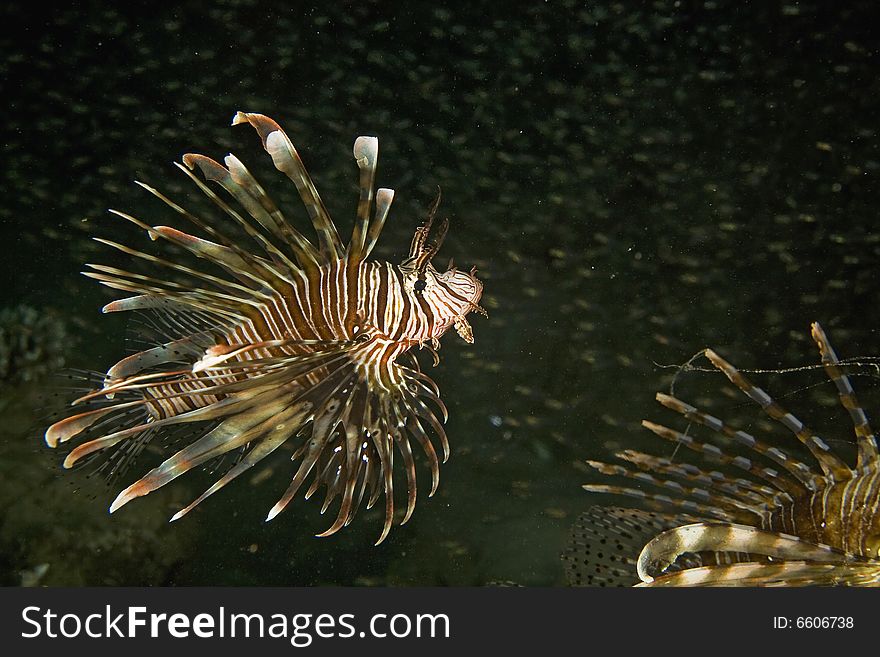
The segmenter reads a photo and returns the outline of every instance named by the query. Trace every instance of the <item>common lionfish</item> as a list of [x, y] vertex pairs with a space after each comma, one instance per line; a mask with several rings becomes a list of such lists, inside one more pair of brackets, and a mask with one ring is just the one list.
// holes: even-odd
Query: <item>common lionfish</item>
[[[820, 350], [822, 363], [854, 425], [858, 452], [855, 467], [850, 467], [820, 437], [711, 349], [704, 350], [706, 358], [770, 417], [796, 436], [818, 465], [819, 469], [668, 394], [656, 394], [659, 403], [760, 456], [755, 459], [730, 453], [709, 442], [701, 442], [686, 433], [644, 420], [642, 424], [658, 436], [746, 473], [748, 477], [737, 477], [628, 449], [615, 455], [630, 465], [587, 462], [603, 475], [625, 477], [667, 492], [663, 494], [639, 488], [605, 484], [586, 484], [585, 490], [639, 498], [644, 510], [594, 507], [581, 517], [564, 558], [570, 579], [581, 584], [609, 584], [635, 581], [633, 565], [643, 586], [731, 586], [880, 585], [880, 460], [876, 440], [847, 376], [819, 323], [812, 324], [812, 336]], [[625, 554], [629, 547], [636, 560]]]
[[[379, 140], [363, 136], [354, 142], [360, 192], [351, 240], [345, 245], [290, 139], [275, 121], [263, 115], [238, 112], [232, 124], [251, 124], [276, 167], [294, 183], [318, 236], [315, 244], [298, 231], [235, 155], [227, 155], [224, 166], [204, 155], [186, 154], [177, 165], [224, 215], [237, 232], [253, 240], [249, 247], [218, 223], [198, 217], [145, 183], [137, 183], [205, 234], [200, 238], [167, 226], [151, 226], [124, 212], [110, 211], [172, 248], [158, 256], [104, 239], [98, 240], [166, 274], [145, 274], [94, 264], [86, 274], [109, 287], [135, 294], [106, 304], [102, 312], [147, 311], [166, 335], [147, 349], [124, 358], [110, 368], [98, 386], [72, 403], [82, 410], [51, 426], [44, 437], [51, 448], [79, 437], [80, 441], [63, 462], [66, 468], [98, 452], [113, 460], [111, 449], [137, 451], [159, 431], [199, 425], [195, 439], [120, 493], [110, 508], [112, 512], [195, 468], [227, 454], [235, 455], [231, 468], [199, 497], [172, 517], [176, 520], [290, 440], [298, 466], [286, 491], [268, 514], [267, 521], [280, 513], [311, 476], [305, 498], [326, 487], [322, 513], [340, 496], [337, 518], [321, 536], [331, 535], [350, 523], [365, 497], [368, 509], [384, 494], [385, 520], [377, 544], [385, 539], [394, 520], [393, 465], [395, 450], [404, 464], [408, 499], [401, 524], [410, 518], [416, 503], [416, 467], [411, 441], [421, 446], [431, 469], [433, 495], [438, 485], [440, 460], [431, 438], [439, 439], [444, 462], [450, 452], [443, 425], [448, 413], [432, 380], [420, 371], [413, 347], [428, 347], [436, 360], [440, 337], [452, 326], [470, 344], [474, 338], [466, 316], [473, 310], [485, 314], [479, 303], [483, 289], [475, 271], [437, 270], [431, 262], [445, 237], [449, 220], [435, 222], [439, 193], [424, 224], [416, 230], [408, 256], [400, 265], [367, 260], [385, 223], [394, 194], [390, 188], [373, 191]], [[192, 172], [197, 169], [226, 192], [234, 203], [229, 203]], [[188, 252], [203, 264], [185, 264], [179, 256]]]

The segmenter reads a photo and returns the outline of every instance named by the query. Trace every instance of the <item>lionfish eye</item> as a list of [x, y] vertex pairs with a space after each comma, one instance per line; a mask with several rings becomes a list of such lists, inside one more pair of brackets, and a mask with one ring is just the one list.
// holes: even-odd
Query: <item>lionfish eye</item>
[[421, 279], [417, 279], [414, 284], [413, 288], [416, 293], [420, 293], [424, 291], [427, 286], [426, 281]]

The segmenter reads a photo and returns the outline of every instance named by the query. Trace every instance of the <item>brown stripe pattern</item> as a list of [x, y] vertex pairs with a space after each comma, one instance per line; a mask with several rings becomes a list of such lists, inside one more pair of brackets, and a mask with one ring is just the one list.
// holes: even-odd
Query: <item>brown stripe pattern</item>
[[602, 474], [639, 482], [639, 487], [614, 484], [586, 484], [587, 491], [639, 498], [641, 506], [675, 519], [641, 548], [635, 563], [642, 586], [733, 586], [880, 585], [880, 469], [876, 439], [851, 384], [819, 323], [812, 325], [812, 335], [819, 348], [824, 366], [853, 422], [858, 454], [854, 467], [847, 464], [825, 441], [717, 353], [707, 348], [704, 356], [772, 419], [788, 430], [809, 452], [819, 469], [670, 395], [657, 394], [658, 401], [696, 425], [706, 427], [753, 453], [755, 458], [732, 454], [711, 443], [697, 441], [690, 434], [647, 421], [642, 424], [660, 438], [744, 473], [742, 478], [630, 450], [616, 454], [626, 464], [587, 463]]
[[274, 164], [296, 187], [318, 238], [314, 244], [299, 231], [234, 155], [228, 155], [222, 164], [202, 155], [188, 154], [178, 166], [210, 200], [226, 221], [201, 219], [147, 184], [138, 183], [205, 236], [201, 238], [168, 226], [151, 226], [126, 213], [112, 211], [144, 231], [165, 250], [154, 254], [106, 240], [100, 241], [149, 266], [147, 274], [94, 264], [86, 274], [109, 287], [134, 294], [106, 305], [103, 312], [135, 310], [151, 313], [169, 338], [122, 360], [108, 370], [103, 385], [74, 401], [74, 414], [50, 426], [45, 437], [51, 447], [77, 439], [64, 467], [114, 448], [126, 449], [162, 429], [202, 423], [206, 428], [202, 435], [122, 491], [111, 507], [111, 512], [198, 466], [230, 453], [238, 454], [233, 466], [209, 489], [172, 519], [177, 519], [290, 440], [298, 466], [286, 491], [267, 518], [277, 515], [311, 477], [305, 498], [324, 488], [323, 511], [339, 498], [337, 518], [322, 535], [330, 535], [349, 523], [364, 500], [368, 509], [384, 496], [385, 520], [378, 542], [385, 540], [395, 515], [393, 484], [394, 458], [402, 460], [408, 499], [400, 522], [407, 522], [415, 506], [417, 486], [412, 441], [421, 446], [431, 470], [433, 494], [438, 484], [440, 459], [433, 442], [438, 439], [444, 461], [450, 451], [443, 427], [447, 415], [435, 384], [421, 372], [410, 349], [424, 346], [436, 353], [440, 339], [451, 326], [468, 342], [474, 341], [467, 315], [479, 307], [483, 287], [473, 271], [437, 270], [431, 263], [445, 237], [447, 221], [433, 226], [440, 196], [414, 237], [409, 255], [401, 265], [367, 260], [382, 231], [394, 194], [392, 189], [373, 190], [379, 140], [360, 136], [354, 146], [360, 190], [352, 238], [344, 245], [294, 146], [279, 125], [264, 115], [237, 113], [233, 124], [249, 124], [256, 130]]

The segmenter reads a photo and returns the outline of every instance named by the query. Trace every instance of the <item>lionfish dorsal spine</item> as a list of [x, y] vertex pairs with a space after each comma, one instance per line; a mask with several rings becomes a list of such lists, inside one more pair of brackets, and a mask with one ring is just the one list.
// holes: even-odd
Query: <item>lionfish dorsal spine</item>
[[[770, 481], [777, 487], [790, 493], [798, 491], [799, 484], [816, 491], [822, 479], [805, 463], [760, 440], [746, 431], [730, 427], [721, 419], [704, 412], [670, 395], [658, 392], [655, 399], [666, 407], [680, 414], [687, 419], [723, 435], [741, 445], [764, 456], [781, 467], [797, 481], [793, 481], [781, 476], [776, 470], [770, 469], [742, 456], [732, 458], [731, 463], [735, 466], [765, 480]], [[689, 447], [692, 439], [676, 431], [646, 420], [641, 424], [661, 437], [676, 441]], [[712, 451], [721, 449], [713, 445], [700, 449]]]
[[366, 237], [364, 251], [364, 257], [368, 257], [377, 242], [389, 213], [395, 193], [393, 189], [387, 188], [379, 188], [376, 193], [375, 214], [367, 232]]
[[271, 157], [276, 168], [287, 176], [295, 185], [318, 236], [319, 249], [326, 262], [337, 260], [341, 257], [344, 251], [338, 232], [297, 151], [287, 135], [275, 121], [261, 114], [237, 112], [232, 121], [232, 126], [247, 122], [256, 129], [262, 141], [264, 148]]
[[[248, 190], [235, 180], [230, 171], [212, 159], [203, 155], [190, 153], [183, 156], [183, 162], [191, 169], [198, 167], [206, 179], [217, 183], [227, 191], [269, 234], [277, 239], [284, 237], [275, 222]], [[211, 192], [210, 198], [241, 226], [249, 236], [262, 246], [266, 254], [280, 271], [286, 270], [296, 271], [297, 267], [289, 258], [287, 254], [246, 218]], [[295, 249], [295, 253], [301, 265], [309, 266], [308, 258], [312, 256], [305, 249]]]
[[823, 365], [828, 376], [835, 384], [842, 405], [849, 413], [853, 423], [856, 436], [858, 453], [857, 458], [857, 469], [862, 470], [877, 467], [880, 462], [880, 457], [875, 436], [865, 412], [859, 403], [849, 378], [840, 367], [840, 362], [825, 333], [821, 326], [816, 322], [811, 325], [811, 334], [819, 348]]
[[[281, 280], [281, 273], [270, 270], [271, 263], [245, 250], [237, 241], [226, 236], [208, 222], [186, 210], [149, 185], [138, 183], [144, 188], [187, 220], [206, 233], [213, 241], [208, 241], [168, 227], [154, 227], [153, 231], [159, 236], [169, 240], [199, 256], [216, 262], [234, 277], [255, 287], [268, 287], [267, 279], [275, 278]], [[302, 257], [303, 266], [317, 265], [317, 251], [304, 237], [291, 227], [291, 234], [297, 237], [290, 242], [301, 248], [299, 252], [294, 250], [295, 257]], [[225, 203], [183, 164], [175, 161], [174, 165], [190, 179], [214, 204], [225, 212]]]
[[378, 141], [377, 137], [361, 136], [356, 139], [353, 149], [353, 154], [359, 170], [359, 195], [355, 221], [349, 246], [347, 252], [349, 263], [359, 263], [365, 256], [365, 250], [370, 221], [370, 215], [373, 199], [373, 193], [378, 157]]
[[733, 384], [759, 405], [766, 414], [792, 432], [817, 460], [825, 475], [839, 481], [848, 478], [851, 472], [844, 462], [832, 452], [826, 442], [773, 399], [763, 390], [749, 381], [741, 372], [711, 349], [705, 349], [705, 355], [718, 369], [722, 371]]

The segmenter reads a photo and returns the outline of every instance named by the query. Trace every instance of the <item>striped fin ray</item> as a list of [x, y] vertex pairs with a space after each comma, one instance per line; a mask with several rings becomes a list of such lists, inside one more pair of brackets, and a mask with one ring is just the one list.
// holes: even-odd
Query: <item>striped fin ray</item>
[[787, 561], [780, 563], [768, 563], [752, 562], [696, 567], [663, 575], [650, 582], [644, 582], [636, 585], [642, 587], [696, 587], [701, 586], [724, 587], [794, 587], [817, 586], [880, 586], [880, 565], [866, 563], [825, 564], [806, 561]]
[[385, 188], [379, 188], [376, 193], [375, 215], [369, 226], [366, 237], [364, 251], [364, 258], [366, 258], [372, 251], [377, 242], [386, 221], [395, 193], [393, 189]]
[[828, 563], [837, 563], [856, 560], [852, 556], [826, 545], [814, 544], [792, 535], [762, 530], [752, 526], [728, 523], [702, 522], [680, 526], [661, 533], [643, 547], [637, 563], [639, 577], [644, 582], [650, 582], [661, 574], [683, 554], [705, 552], [727, 552], [756, 554], [781, 560], [805, 560]]
[[233, 450], [240, 448], [255, 440], [264, 440], [267, 434], [279, 431], [278, 427], [298, 414], [302, 420], [309, 410], [306, 404], [291, 404], [285, 395], [269, 395], [263, 394], [261, 403], [224, 418], [218, 425], [196, 441], [176, 453], [119, 494], [110, 507], [110, 513], [114, 512], [133, 499], [147, 494], [161, 487], [197, 466]]
[[783, 468], [805, 487], [810, 490], [817, 490], [823, 483], [821, 476], [814, 472], [809, 466], [779, 449], [768, 445], [747, 432], [729, 427], [725, 422], [718, 418], [703, 412], [692, 406], [672, 396], [661, 393], [656, 393], [656, 400], [666, 407], [682, 415], [687, 419], [706, 427], [758, 453], [763, 455]]
[[763, 486], [742, 478], [733, 478], [716, 471], [707, 471], [687, 463], [674, 463], [669, 459], [655, 456], [632, 450], [626, 450], [616, 455], [620, 458], [633, 464], [646, 471], [651, 471], [671, 476], [679, 480], [693, 483], [709, 491], [719, 491], [729, 498], [748, 506], [757, 513], [761, 513], [773, 507], [779, 496], [779, 491]]
[[634, 498], [639, 500], [642, 507], [661, 513], [668, 513], [691, 514], [690, 519], [695, 520], [701, 517], [711, 517], [721, 520], [733, 522], [735, 518], [726, 510], [720, 507], [697, 503], [690, 500], [686, 500], [671, 497], [667, 495], [647, 492], [640, 488], [608, 484], [585, 484], [581, 487], [588, 492], [621, 496]]
[[[291, 277], [297, 270], [286, 256], [255, 227], [220, 197], [185, 165], [175, 162], [176, 166], [189, 177], [189, 178], [208, 199], [237, 225], [262, 248], [270, 259], [248, 254], [230, 239], [222, 236], [217, 230], [207, 232], [217, 238], [252, 268], [267, 271], [266, 282], [262, 285], [270, 285], [274, 289], [279, 291], [283, 289], [284, 284], [292, 285]], [[194, 223], [205, 223], [193, 215], [187, 214], [187, 218]]]
[[705, 354], [712, 363], [727, 376], [729, 380], [760, 406], [768, 416], [779, 422], [793, 433], [807, 448], [818, 462], [825, 475], [835, 481], [841, 481], [847, 479], [851, 476], [851, 470], [830, 450], [829, 446], [810, 429], [794, 416], [782, 407], [763, 390], [753, 384], [732, 365], [710, 349], [706, 349]]
[[852, 419], [857, 440], [858, 453], [857, 462], [857, 469], [876, 468], [880, 465], [880, 457], [875, 436], [871, 428], [866, 414], [858, 401], [853, 388], [846, 374], [840, 369], [839, 360], [826, 335], [820, 324], [816, 322], [811, 325], [811, 335], [819, 347], [823, 365], [828, 376], [836, 385], [842, 405], [849, 413]]
[[704, 455], [723, 464], [732, 466], [750, 473], [766, 481], [784, 493], [793, 495], [799, 493], [802, 489], [799, 483], [793, 481], [783, 476], [773, 468], [766, 467], [744, 457], [729, 455], [714, 444], [697, 441], [689, 435], [644, 419], [641, 424], [659, 437]]
[[[169, 482], [202, 462], [257, 440], [253, 450], [266, 443], [259, 453], [261, 459], [268, 455], [265, 446], [273, 446], [272, 451], [298, 432], [309, 419], [315, 418], [310, 449], [315, 453], [324, 447], [323, 436], [318, 435], [324, 425], [330, 422], [327, 411], [328, 388], [353, 377], [353, 368], [350, 361], [342, 361], [324, 378], [321, 385], [306, 388], [274, 387], [242, 412], [230, 416], [211, 432], [167, 460], [120, 494], [111, 510], [115, 510], [132, 499], [147, 494]], [[172, 518], [178, 519], [233, 478], [225, 477], [217, 482], [193, 503]], [[308, 471], [308, 464], [302, 463], [299, 471]]]
[[357, 216], [347, 253], [349, 263], [359, 263], [365, 256], [367, 235], [370, 227], [370, 215], [373, 199], [373, 191], [378, 155], [378, 139], [374, 137], [359, 136], [354, 143], [353, 152], [360, 173], [359, 178], [359, 196], [357, 208]]
[[[390, 364], [400, 400], [392, 403], [386, 395], [379, 395], [374, 389], [375, 383], [355, 376], [353, 368], [350, 377], [335, 379], [329, 376], [314, 388], [327, 387], [322, 408], [315, 416], [310, 439], [296, 455], [300, 459], [300, 465], [287, 490], [270, 512], [267, 520], [276, 517], [297, 494], [310, 474], [314, 472], [314, 479], [304, 495], [309, 499], [322, 485], [326, 490], [321, 511], [326, 511], [338, 496], [340, 503], [335, 520], [319, 537], [332, 535], [351, 522], [361, 501], [369, 488], [368, 508], [372, 507], [383, 494], [385, 499], [385, 520], [377, 544], [386, 538], [394, 520], [393, 451], [396, 447], [404, 461], [407, 485], [407, 504], [401, 524], [409, 520], [416, 503], [416, 475], [411, 440], [418, 442], [427, 455], [432, 474], [431, 495], [435, 491], [439, 475], [439, 463], [430, 437], [419, 421], [413, 419], [413, 409], [421, 402], [413, 387], [406, 385], [409, 375], [398, 364]], [[428, 415], [433, 432], [445, 445], [446, 436], [441, 424], [432, 411], [426, 406], [417, 413]]]
[[[276, 239], [283, 239], [292, 233], [285, 234], [280, 228], [275, 217], [271, 216], [248, 188], [241, 183], [249, 178], [249, 174], [237, 159], [232, 156], [227, 157], [227, 164], [233, 166], [238, 162], [238, 175], [234, 176], [230, 170], [207, 156], [189, 153], [183, 156], [183, 163], [192, 170], [198, 168], [206, 180], [216, 182], [228, 192], [266, 232]], [[230, 216], [254, 239], [259, 243], [272, 261], [277, 265], [293, 273], [298, 268], [278, 246], [239, 213], [227, 204], [222, 202], [221, 208]], [[300, 266], [305, 267], [315, 264], [310, 253], [303, 247], [308, 242], [300, 236], [299, 242], [295, 239], [286, 245], [293, 249]], [[216, 202], [220, 198], [212, 195], [211, 200]]]
[[[634, 470], [625, 466], [590, 460], [586, 460], [587, 464], [605, 476], [617, 476], [633, 480], [669, 491], [674, 495], [679, 507], [692, 514], [708, 513], [716, 517], [731, 521], [736, 519], [740, 522], [746, 522], [760, 518], [761, 512], [754, 504], [728, 495], [711, 495], [708, 488], [681, 485], [676, 479], [661, 478], [642, 469]], [[632, 461], [618, 452], [617, 457]], [[642, 459], [636, 459], [637, 464], [644, 463]], [[659, 496], [646, 494], [656, 500]], [[594, 490], [588, 485], [583, 487], [588, 490]], [[698, 501], [693, 502], [689, 497]]]
[[342, 255], [344, 250], [336, 228], [331, 219], [328, 212], [290, 139], [275, 121], [261, 114], [237, 112], [232, 121], [232, 126], [247, 122], [256, 129], [261, 138], [265, 150], [270, 154], [277, 169], [285, 174], [295, 184], [317, 233], [320, 252], [326, 261], [338, 260]]
[[[87, 266], [95, 270], [81, 273], [108, 287], [127, 292], [172, 300], [190, 307], [232, 319], [246, 320], [247, 316], [241, 306], [247, 304], [239, 297], [216, 292], [203, 288], [191, 288], [176, 282], [130, 272], [107, 266], [88, 264]], [[106, 312], [110, 312], [118, 307], [108, 304]]]
[[[353, 346], [348, 342], [301, 356], [289, 356], [277, 359], [252, 360], [240, 366], [248, 368], [249, 378], [238, 380], [234, 375], [236, 370], [233, 363], [225, 363], [218, 374], [216, 367], [196, 376], [192, 368], [170, 371], [166, 370], [133, 376], [96, 390], [75, 400], [74, 406], [97, 406], [53, 424], [46, 432], [46, 440], [52, 447], [86, 432], [85, 440], [70, 452], [65, 460], [65, 467], [72, 467], [80, 459], [92, 453], [112, 447], [146, 430], [174, 424], [214, 420], [236, 414], [250, 407], [264, 403], [274, 395], [279, 386], [293, 382], [320, 370], [344, 357], [344, 352]], [[98, 420], [113, 412], [139, 406], [145, 408], [176, 399], [190, 400], [194, 397], [211, 400], [195, 407], [186, 406], [175, 414], [158, 418], [145, 416], [141, 424], [126, 426], [98, 436], [88, 435], [87, 430]], [[202, 387], [169, 393], [165, 390], [196, 382], [205, 382]]]
[[199, 357], [212, 342], [207, 335], [195, 335], [184, 338], [167, 342], [143, 351], [137, 352], [119, 361], [107, 371], [104, 383], [104, 388], [115, 382], [119, 382], [144, 370], [169, 363], [181, 363], [186, 362], [185, 358], [194, 359]]
[[[239, 300], [243, 303], [254, 304], [271, 300], [270, 296], [262, 292], [222, 278], [146, 253], [106, 239], [94, 238], [97, 241], [129, 255], [181, 274], [191, 277], [203, 283], [207, 283], [213, 286], [214, 291], [220, 290], [225, 291], [226, 298]], [[98, 266], [85, 265], [98, 271], [108, 271]], [[193, 285], [188, 286], [184, 283], [184, 287], [196, 287]], [[129, 272], [120, 272], [125, 276]]]
[[[192, 253], [198, 257], [212, 261], [234, 277], [257, 288], [266, 288], [273, 281], [282, 280], [282, 273], [275, 270], [272, 263], [243, 249], [235, 240], [229, 238], [209, 223], [183, 208], [154, 188], [139, 181], [135, 182], [217, 242], [209, 241], [166, 226], [149, 226], [124, 213], [111, 211], [145, 229], [153, 239], [162, 238]], [[222, 201], [184, 165], [174, 162], [175, 166], [187, 176], [214, 204], [223, 207]], [[278, 285], [271, 285], [273, 289], [279, 290]]]

